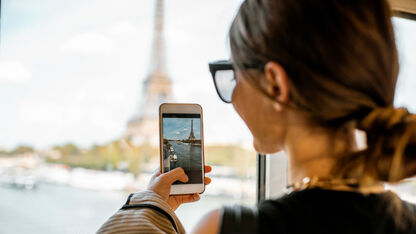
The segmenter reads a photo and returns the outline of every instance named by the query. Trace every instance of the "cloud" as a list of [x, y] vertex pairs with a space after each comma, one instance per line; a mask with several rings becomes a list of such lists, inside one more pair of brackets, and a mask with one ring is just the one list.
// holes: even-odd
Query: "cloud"
[[32, 76], [31, 72], [21, 63], [16, 61], [0, 61], [0, 82], [11, 84], [22, 84], [27, 82], [31, 80]]
[[109, 55], [113, 52], [115, 48], [115, 44], [113, 40], [103, 34], [96, 32], [87, 32], [75, 36], [66, 41], [61, 48], [61, 52], [70, 54], [93, 55]]
[[136, 33], [137, 33], [137, 28], [133, 25], [131, 21], [120, 21], [110, 25], [109, 32], [109, 33], [117, 35], [132, 35]]

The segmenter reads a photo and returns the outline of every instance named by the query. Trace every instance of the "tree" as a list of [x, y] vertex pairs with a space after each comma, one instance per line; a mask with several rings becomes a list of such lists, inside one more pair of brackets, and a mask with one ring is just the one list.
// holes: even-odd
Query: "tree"
[[71, 143], [69, 143], [63, 146], [55, 146], [54, 149], [60, 151], [63, 156], [73, 156], [80, 155], [81, 153], [79, 148], [75, 145]]
[[25, 145], [22, 145], [18, 146], [13, 150], [9, 153], [12, 155], [15, 155], [29, 153], [33, 153], [34, 151], [34, 149], [30, 146]]

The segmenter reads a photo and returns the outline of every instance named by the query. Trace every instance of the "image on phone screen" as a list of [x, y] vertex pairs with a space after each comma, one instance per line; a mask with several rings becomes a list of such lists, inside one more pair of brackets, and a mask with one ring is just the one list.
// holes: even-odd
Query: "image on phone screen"
[[202, 183], [202, 168], [201, 123], [200, 114], [190, 114], [162, 113], [162, 126], [163, 148], [163, 171], [166, 172], [176, 168], [177, 167], [182, 167], [187, 175], [189, 179], [187, 183], [177, 181], [173, 184], [198, 184]]

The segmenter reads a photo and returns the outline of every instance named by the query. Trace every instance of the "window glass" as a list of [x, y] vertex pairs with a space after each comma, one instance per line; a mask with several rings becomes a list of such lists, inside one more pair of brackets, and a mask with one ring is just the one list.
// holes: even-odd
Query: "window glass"
[[[181, 205], [177, 212], [186, 229], [190, 230], [202, 215], [213, 208], [232, 203], [255, 204], [255, 155], [248, 130], [231, 105], [223, 104], [217, 95], [208, 68], [208, 61], [229, 58], [226, 36], [228, 28], [241, 0], [185, 0], [163, 1], [159, 17], [161, 24], [156, 22], [156, 0], [141, 1], [133, 0], [69, 0], [1, 0], [0, 101], [0, 198], [0, 233], [92, 233], [124, 203], [129, 193], [144, 190], [152, 173], [159, 165], [157, 110], [161, 100], [202, 104], [204, 111], [205, 153], [207, 164], [213, 166], [212, 181], [198, 203]], [[157, 31], [159, 26], [163, 35], [159, 37]]]
[[288, 177], [289, 173], [288, 160], [287, 156], [283, 151], [278, 153], [266, 155], [266, 172], [265, 199], [272, 199], [277, 198], [285, 194], [286, 190], [286, 186], [288, 183]]
[[[411, 113], [416, 113], [416, 95], [415, 91], [416, 87], [416, 42], [416, 21], [400, 18], [393, 18], [393, 24], [395, 31], [397, 45], [399, 53], [399, 66], [400, 64], [399, 76], [396, 89], [395, 105], [398, 107], [406, 107]], [[395, 192], [403, 199], [416, 204], [416, 179], [409, 179], [405, 182], [395, 186], [391, 185], [386, 186]]]

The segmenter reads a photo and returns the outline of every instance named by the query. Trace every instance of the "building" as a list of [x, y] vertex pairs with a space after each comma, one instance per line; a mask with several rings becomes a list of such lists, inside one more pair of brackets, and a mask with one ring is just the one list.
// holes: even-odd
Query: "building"
[[191, 142], [196, 140], [195, 135], [194, 137], [193, 124], [193, 120], [191, 120], [191, 127], [190, 136], [188, 137], [188, 141], [192, 141]]
[[143, 90], [142, 94], [143, 100], [138, 107], [130, 121], [128, 122], [126, 130], [123, 137], [136, 145], [150, 144], [151, 145], [157, 146], [159, 141], [158, 132], [158, 108], [161, 103], [173, 101], [172, 82], [167, 73], [165, 61], [165, 45], [163, 33], [163, 10], [164, 12], [163, 0], [156, 0], [156, 7], [154, 31], [153, 42], [150, 60], [149, 63], [149, 73], [143, 84]]

